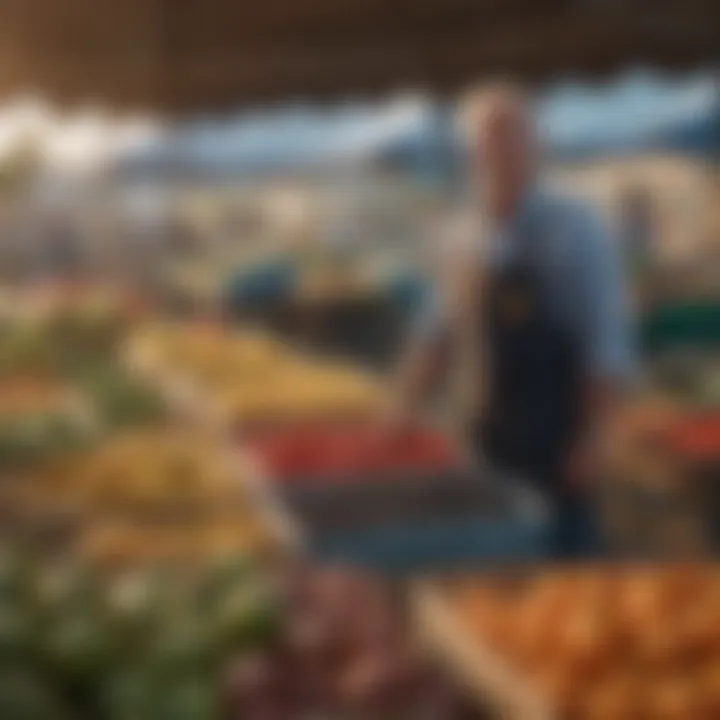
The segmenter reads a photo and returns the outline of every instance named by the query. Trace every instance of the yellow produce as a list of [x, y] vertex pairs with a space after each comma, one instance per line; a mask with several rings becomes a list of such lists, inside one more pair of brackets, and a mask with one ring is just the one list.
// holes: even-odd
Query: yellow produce
[[79, 552], [86, 558], [107, 563], [131, 563], [159, 560], [194, 562], [205, 558], [274, 552], [281, 549], [281, 543], [266, 510], [247, 487], [237, 469], [238, 463], [210, 439], [192, 429], [167, 427], [159, 429], [135, 431], [112, 437], [93, 449], [67, 456], [47, 465], [41, 475], [25, 484], [24, 502], [38, 518], [69, 512], [78, 520], [75, 537]]
[[156, 526], [146, 525], [136, 525], [125, 522], [97, 523], [89, 527], [82, 535], [79, 550], [84, 558], [104, 564], [135, 564], [145, 562], [167, 561], [187, 563], [200, 562], [210, 559], [271, 553], [277, 549], [277, 542], [265, 523], [258, 517], [248, 516], [243, 517], [229, 516], [219, 521], [215, 518], [203, 522]]
[[160, 510], [183, 507], [198, 511], [232, 503], [242, 505], [244, 493], [235, 469], [210, 441], [198, 436], [195, 431], [166, 428], [131, 432], [111, 438], [95, 448], [54, 467], [39, 481], [53, 502], [66, 502], [86, 511]]
[[380, 406], [382, 395], [381, 384], [370, 375], [349, 366], [297, 353], [280, 341], [260, 332], [248, 330], [233, 334], [216, 327], [178, 326], [165, 326], [147, 330], [136, 338], [133, 346], [135, 354], [144, 357], [146, 363], [154, 363], [157, 369], [164, 368], [169, 375], [182, 376], [194, 386], [203, 403], [210, 407], [221, 421], [228, 424], [285, 421], [328, 416], [367, 415]]

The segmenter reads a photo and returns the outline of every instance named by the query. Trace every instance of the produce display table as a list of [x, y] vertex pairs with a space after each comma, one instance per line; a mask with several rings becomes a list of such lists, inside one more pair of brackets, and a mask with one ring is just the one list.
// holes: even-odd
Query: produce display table
[[142, 564], [149, 561], [181, 563], [228, 554], [270, 558], [289, 553], [296, 544], [283, 517], [250, 472], [229, 450], [199, 430], [175, 425], [117, 433], [50, 462], [38, 463], [31, 472], [3, 482], [0, 492], [3, 512], [10, 520], [11, 534], [43, 555], [74, 555], [102, 565]]
[[26, 546], [57, 557], [65, 553], [138, 561], [144, 557], [229, 552], [251, 553], [264, 547], [270, 551], [292, 545], [267, 500], [224, 443], [215, 438], [212, 429], [178, 420], [178, 393], [155, 387], [154, 377], [144, 382], [131, 364], [125, 361], [122, 350], [125, 338], [135, 327], [113, 304], [97, 303], [96, 293], [85, 306], [81, 298], [31, 293], [31, 307], [21, 305], [17, 315], [8, 317], [0, 335], [0, 506], [4, 520], [3, 537], [22, 539]]
[[[316, 520], [306, 522], [309, 548], [313, 556], [321, 560], [348, 563], [367, 567], [383, 572], [414, 574], [432, 571], [480, 567], [502, 561], [513, 563], [519, 560], [541, 559], [547, 556], [549, 545], [547, 523], [542, 505], [537, 497], [523, 496], [525, 488], [483, 487], [479, 478], [465, 477], [459, 494], [456, 488], [441, 489], [436, 482], [432, 491], [443, 497], [457, 495], [450, 507], [426, 507], [423, 513], [408, 514], [403, 510], [387, 513], [378, 521], [373, 512], [339, 528]], [[457, 494], [462, 496], [462, 502], [458, 502]]]
[[703, 521], [707, 526], [716, 551], [720, 548], [720, 410], [697, 413], [679, 421], [669, 428], [662, 439], [663, 453], [679, 466], [679, 474], [697, 487]]
[[[4, 334], [0, 357], [0, 452], [5, 475], [0, 490], [2, 547], [19, 546], [41, 561], [38, 566], [0, 560], [0, 623], [3, 651], [15, 670], [12, 685], [40, 703], [33, 717], [96, 717], [83, 703], [112, 703], [98, 717], [217, 718], [217, 678], [229, 669], [232, 680], [222, 691], [232, 718], [291, 717], [298, 707], [324, 717], [382, 717], [464, 719], [446, 674], [433, 675], [415, 647], [405, 620], [371, 577], [471, 573], [456, 580], [408, 582], [416, 624], [433, 655], [485, 706], [507, 720], [549, 720], [569, 713], [579, 720], [696, 720], [720, 717], [717, 569], [708, 566], [563, 568], [530, 572], [547, 555], [549, 508], [524, 482], [476, 467], [446, 435], [422, 424], [392, 439], [372, 427], [386, 393], [381, 377], [254, 331], [235, 333], [220, 325], [155, 324], [128, 335], [128, 320], [113, 312], [53, 315], [44, 308], [29, 321], [32, 333]], [[720, 420], [716, 410], [689, 415], [687, 403], [650, 411], [644, 455], [656, 486], [674, 484], [675, 492], [647, 492], [643, 498], [658, 524], [683, 509], [720, 534]], [[398, 319], [376, 298], [360, 295], [343, 299], [309, 296], [282, 318], [307, 345], [376, 358], [389, 349]], [[8, 434], [40, 415], [52, 417], [59, 413], [94, 417], [92, 428], [80, 422], [72, 436], [48, 423], [48, 433]], [[307, 561], [354, 567], [347, 577], [308, 577]], [[16, 601], [33, 592], [32, 611], [42, 611], [42, 638], [26, 631], [38, 618]], [[0, 717], [14, 717], [3, 704], [10, 695], [9, 675], [0, 673]], [[315, 667], [321, 650], [344, 660]], [[640, 693], [630, 658], [649, 685]], [[500, 577], [495, 568], [513, 564], [513, 578]], [[279, 707], [280, 697], [291, 697], [296, 707]], [[75, 704], [79, 684], [87, 695]]]
[[415, 583], [412, 592], [412, 609], [422, 639], [445, 663], [462, 684], [471, 692], [477, 704], [490, 714], [507, 720], [553, 720], [554, 716], [546, 700], [540, 695], [511, 668], [489, 649], [473, 640], [449, 606], [440, 586], [428, 581]]
[[720, 446], [715, 420], [717, 413], [654, 397], [636, 402], [617, 423], [613, 447], [613, 478], [605, 486], [606, 514], [619, 554], [661, 558], [692, 555], [704, 555], [713, 552], [713, 535], [717, 534], [718, 522], [715, 490], [718, 486], [717, 453]]
[[[194, 336], [192, 330], [160, 329], [147, 333], [135, 347], [134, 363], [159, 378], [179, 404], [193, 406], [195, 417], [212, 426], [230, 442], [238, 443], [238, 428], [245, 428], [240, 437], [248, 454], [259, 458], [262, 477], [288, 516], [296, 515], [307, 547], [317, 558], [344, 560], [385, 569], [417, 571], [445, 563], [471, 564], [495, 557], [540, 557], [546, 552], [547, 519], [544, 505], [523, 485], [504, 479], [484, 482], [472, 471], [462, 469], [465, 464], [460, 452], [438, 433], [417, 433], [389, 445], [367, 420], [358, 425], [358, 409], [380, 405], [381, 386], [355, 371], [327, 361], [310, 360], [287, 352], [282, 343], [256, 333], [234, 335], [215, 327]], [[216, 400], [225, 406], [226, 412], [218, 411]], [[276, 429], [263, 432], [257, 429], [265, 425]]]
[[273, 335], [254, 329], [233, 330], [214, 323], [187, 325], [159, 323], [139, 329], [128, 344], [125, 354], [128, 363], [137, 372], [160, 385], [177, 408], [207, 423], [230, 432], [246, 427], [294, 425], [326, 419], [367, 417], [378, 412], [384, 397], [384, 386], [380, 377], [349, 363], [316, 356], [293, 347]]
[[[192, 332], [188, 342], [199, 354], [197, 384], [188, 379], [189, 358], [181, 352], [179, 367], [165, 376], [152, 364], [122, 363], [131, 357], [114, 341], [97, 348], [90, 365], [81, 351], [61, 354], [61, 367], [82, 373], [82, 391], [94, 395], [100, 386], [114, 413], [97, 414], [102, 421], [76, 447], [64, 442], [60, 453], [34, 461], [0, 485], [0, 512], [6, 533], [0, 547], [0, 632], [5, 665], [0, 677], [0, 717], [163, 718], [201, 720], [212, 718], [393, 717], [414, 720], [424, 713], [445, 720], [476, 720], [453, 679], [417, 647], [413, 631], [395, 597], [374, 579], [351, 572], [317, 573], [304, 566], [307, 535], [248, 444], [238, 449], [235, 434], [238, 406], [219, 416], [203, 405], [208, 387], [221, 396], [237, 373], [258, 373], [242, 380], [241, 409], [258, 410], [253, 399], [277, 381], [272, 365], [301, 378], [329, 379], [329, 385], [272, 410], [291, 411], [289, 422], [306, 427], [307, 410], [319, 401], [324, 417], [349, 403], [364, 406], [379, 397], [374, 382], [334, 363], [313, 365], [305, 359], [278, 357], [276, 345], [261, 342], [234, 348], [221, 362]], [[107, 384], [107, 355], [115, 356], [113, 369], [157, 383], [164, 413], [130, 413], [115, 401], [126, 385]], [[14, 384], [1, 393], [12, 421], [20, 410], [53, 410], [57, 405], [55, 388], [33, 382], [28, 389]], [[23, 349], [22, 358], [47, 358], [46, 353]], [[331, 667], [317, 664], [319, 657], [335, 657]], [[430, 462], [427, 450], [415, 462]], [[254, 397], [243, 393], [260, 384]]]
[[463, 458], [459, 449], [435, 431], [420, 427], [388, 439], [371, 428], [351, 425], [340, 428], [323, 427], [271, 433], [248, 440], [247, 447], [265, 467], [271, 485], [302, 528], [310, 555], [323, 560], [355, 564], [392, 572], [419, 572], [441, 567], [469, 567], [502, 559], [513, 560], [543, 557], [548, 549], [548, 511], [539, 497], [519, 482], [476, 471]]

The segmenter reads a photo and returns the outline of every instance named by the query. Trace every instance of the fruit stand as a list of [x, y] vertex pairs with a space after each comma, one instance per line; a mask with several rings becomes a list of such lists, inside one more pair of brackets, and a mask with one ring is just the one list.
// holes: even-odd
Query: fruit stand
[[[4, 327], [0, 413], [55, 416], [59, 408], [78, 418], [74, 437], [32, 448], [12, 469], [3, 455], [2, 505], [8, 558], [0, 563], [0, 657], [10, 661], [11, 672], [0, 672], [0, 717], [201, 720], [274, 717], [296, 720], [299, 711], [337, 717], [464, 720], [478, 717], [477, 708], [520, 720], [561, 717], [628, 718], [642, 704], [643, 717], [714, 717], [713, 679], [720, 649], [707, 625], [720, 620], [703, 599], [701, 618], [693, 621], [681, 595], [717, 598], [717, 578], [707, 569], [660, 571], [647, 567], [529, 570], [543, 555], [546, 509], [522, 482], [471, 466], [461, 447], [424, 420], [397, 438], [378, 432], [373, 423], [384, 400], [384, 379], [347, 362], [316, 355], [254, 328], [228, 328], [216, 322], [166, 322], [144, 318], [109, 332], [69, 333], [61, 353], [51, 324], [25, 321]], [[644, 456], [667, 457], [668, 451], [712, 470], [717, 428], [706, 411], [700, 427], [689, 422], [688, 405], [671, 402], [627, 421], [626, 440], [633, 432], [649, 437]], [[631, 652], [675, 715], [662, 715], [640, 695], [623, 660]], [[648, 625], [637, 639], [624, 632], [637, 613], [681, 619], [677, 638]], [[676, 673], [679, 658], [692, 658], [705, 715], [676, 714], [689, 708], [688, 682]], [[404, 613], [387, 580], [452, 571], [461, 579], [400, 583], [416, 612]], [[495, 566], [512, 558], [512, 576], [500, 577]], [[610, 620], [601, 622], [600, 608], [608, 608]], [[317, 569], [335, 563], [351, 570]], [[600, 673], [617, 660], [615, 673]], [[650, 608], [652, 592], [663, 601]]]

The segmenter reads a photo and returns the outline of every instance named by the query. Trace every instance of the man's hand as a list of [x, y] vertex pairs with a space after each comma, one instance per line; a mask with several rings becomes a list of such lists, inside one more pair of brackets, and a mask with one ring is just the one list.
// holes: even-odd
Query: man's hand
[[580, 491], [593, 487], [605, 478], [610, 466], [610, 434], [622, 404], [623, 392], [614, 381], [600, 380], [596, 379], [588, 382], [584, 391], [584, 414], [583, 431], [578, 441], [567, 457], [564, 468], [566, 487]]
[[403, 435], [410, 429], [417, 424], [417, 418], [408, 405], [401, 401], [394, 399], [388, 403], [381, 413], [378, 429], [381, 436], [386, 438], [391, 437], [397, 437]]
[[590, 435], [580, 441], [572, 450], [566, 460], [564, 470], [564, 478], [567, 489], [581, 492], [591, 489], [597, 485], [606, 473], [607, 467], [607, 456], [603, 449], [603, 445], [596, 436]]

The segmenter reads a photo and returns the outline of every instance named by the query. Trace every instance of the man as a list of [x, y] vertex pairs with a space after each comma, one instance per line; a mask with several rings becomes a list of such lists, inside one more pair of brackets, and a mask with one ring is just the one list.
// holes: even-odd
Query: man
[[476, 448], [490, 463], [536, 482], [552, 501], [557, 515], [552, 552], [560, 558], [592, 553], [597, 545], [591, 488], [601, 468], [603, 436], [618, 404], [631, 365], [630, 334], [619, 264], [615, 251], [596, 216], [580, 202], [550, 193], [537, 176], [539, 152], [530, 103], [519, 89], [511, 87], [495, 87], [472, 97], [465, 115], [472, 151], [471, 160], [482, 181], [472, 203], [474, 218], [461, 246], [451, 248], [447, 287], [439, 289], [403, 364], [394, 411], [395, 421], [412, 414], [436, 377], [452, 362], [464, 365], [462, 396], [471, 403], [466, 427]]
[[621, 199], [622, 242], [623, 252], [630, 262], [630, 270], [639, 273], [644, 273], [653, 260], [655, 236], [655, 212], [651, 195], [639, 187], [630, 187]]

